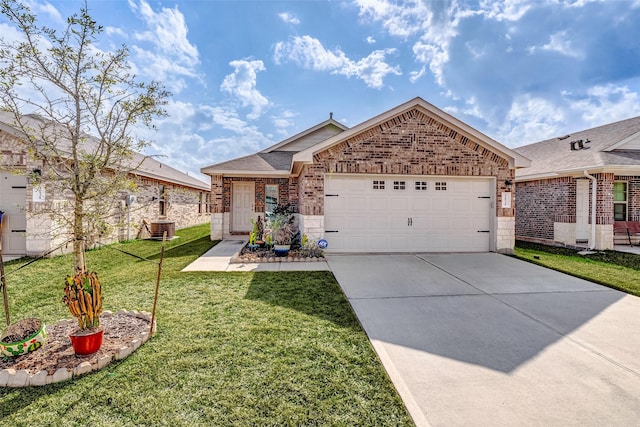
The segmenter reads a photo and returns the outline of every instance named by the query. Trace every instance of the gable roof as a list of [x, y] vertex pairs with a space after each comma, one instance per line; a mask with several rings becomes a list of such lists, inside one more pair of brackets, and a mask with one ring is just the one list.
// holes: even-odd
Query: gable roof
[[584, 170], [592, 172], [640, 173], [640, 116], [573, 133], [569, 135], [553, 138], [513, 149], [532, 160], [531, 166], [516, 172], [517, 180], [525, 180], [545, 178], [557, 176], [582, 175]]
[[257, 153], [233, 159], [201, 168], [201, 172], [208, 175], [259, 176], [290, 176], [292, 158], [295, 153], [317, 144], [322, 141], [344, 131], [349, 128], [334, 120], [331, 115], [329, 119], [284, 140]]
[[[151, 157], [136, 152], [129, 163], [133, 169], [137, 164], [136, 170], [132, 171], [133, 175], [139, 176], [181, 185], [206, 191], [210, 191], [210, 185], [198, 179], [176, 169]], [[13, 125], [14, 121], [12, 115], [8, 113], [0, 111], [0, 130], [7, 132], [19, 139], [23, 138], [24, 134]], [[24, 116], [34, 129], [37, 129], [47, 122], [45, 120], [35, 115], [26, 115]], [[97, 139], [88, 134], [86, 143], [91, 143]], [[61, 144], [61, 151], [64, 152], [66, 147]], [[48, 131], [53, 131], [51, 127]]]
[[530, 166], [530, 162], [526, 157], [510, 149], [447, 113], [441, 110], [419, 97], [417, 97], [409, 101], [364, 122], [294, 155], [292, 169], [294, 173], [299, 172], [303, 164], [312, 163], [314, 155], [376, 126], [408, 111], [418, 109], [427, 115], [432, 117], [493, 152], [499, 154], [509, 161], [510, 167], [518, 168]]

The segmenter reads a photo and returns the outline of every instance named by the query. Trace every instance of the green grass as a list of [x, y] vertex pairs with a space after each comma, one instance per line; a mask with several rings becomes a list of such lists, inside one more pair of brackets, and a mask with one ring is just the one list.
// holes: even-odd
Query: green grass
[[[179, 231], [180, 238], [167, 243], [157, 314], [158, 333], [131, 356], [100, 371], [71, 381], [38, 388], [0, 389], [0, 420], [2, 425], [108, 426], [119, 425], [190, 425], [250, 426], [303, 425], [412, 425], [412, 421], [381, 366], [332, 274], [327, 272], [301, 273], [180, 273], [181, 269], [211, 247], [207, 225]], [[72, 266], [71, 258], [65, 256], [38, 262], [7, 277], [13, 320], [34, 315], [50, 323], [69, 316], [61, 301], [63, 279]], [[89, 269], [98, 271], [103, 283], [105, 310], [127, 309], [151, 310], [157, 266], [106, 248], [87, 253]], [[158, 260], [160, 243], [148, 240], [113, 245], [119, 249]], [[25, 261], [7, 264], [7, 272]]]
[[579, 255], [577, 250], [566, 248], [560, 248], [524, 242], [516, 242], [515, 255], [522, 259], [578, 277], [635, 295], [640, 297], [640, 255], [610, 251], [603, 251], [588, 255]]

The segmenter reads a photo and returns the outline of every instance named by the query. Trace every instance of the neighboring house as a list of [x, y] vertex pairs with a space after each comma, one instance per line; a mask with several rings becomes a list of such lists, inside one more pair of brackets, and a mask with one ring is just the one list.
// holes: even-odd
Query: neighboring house
[[[38, 185], [37, 175], [45, 174], [43, 162], [29, 155], [21, 133], [12, 126], [13, 121], [8, 114], [0, 112], [0, 211], [4, 211], [2, 235], [2, 254], [16, 256], [37, 256], [50, 250], [65, 241], [66, 229], [41, 212], [52, 207], [69, 210], [68, 199], [63, 195], [55, 194], [45, 185]], [[109, 222], [113, 229], [109, 235], [99, 236], [102, 242], [135, 238], [143, 219], [150, 221], [161, 219], [175, 221], [175, 227], [180, 228], [209, 222], [210, 190], [209, 185], [156, 160], [137, 154], [132, 162], [140, 165], [133, 178], [138, 188], [131, 192], [123, 191], [120, 196], [121, 201], [111, 215]], [[136, 201], [127, 208], [125, 201], [128, 194], [136, 196]], [[38, 117], [26, 116], [37, 126]]]
[[640, 221], [640, 116], [629, 119], [516, 148], [516, 152], [532, 160], [531, 167], [516, 172], [516, 210], [516, 239], [550, 243], [554, 242], [570, 245], [586, 245], [595, 249], [612, 249], [614, 242], [613, 234], [615, 221]]
[[300, 230], [311, 238], [328, 240], [328, 251], [338, 252], [491, 251], [509, 252], [513, 251], [515, 226], [512, 187], [516, 168], [528, 166], [529, 160], [418, 97], [349, 129], [331, 119], [255, 154], [202, 168], [203, 173], [212, 176], [212, 210], [211, 239], [217, 239], [234, 234], [245, 234], [251, 230], [251, 219], [263, 216], [277, 203], [291, 203], [296, 207]]

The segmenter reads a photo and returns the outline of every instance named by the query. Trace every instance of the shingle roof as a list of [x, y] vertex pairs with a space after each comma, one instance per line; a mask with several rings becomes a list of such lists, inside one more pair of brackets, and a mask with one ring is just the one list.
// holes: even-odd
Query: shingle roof
[[206, 167], [200, 170], [204, 173], [209, 173], [240, 172], [244, 171], [249, 172], [254, 172], [281, 173], [288, 174], [291, 166], [291, 162], [294, 152], [286, 151], [274, 151], [267, 153], [263, 152], [242, 157]]
[[[554, 138], [516, 148], [513, 150], [532, 160], [531, 166], [516, 171], [516, 177], [523, 178], [532, 176], [561, 174], [581, 170], [589, 169], [591, 170], [619, 166], [628, 167], [637, 166], [640, 171], [640, 150], [623, 150], [605, 151], [614, 145], [636, 133], [640, 132], [640, 116], [573, 133], [569, 135]], [[583, 149], [579, 149], [579, 141], [582, 141]], [[577, 149], [571, 150], [572, 142]]]
[[[210, 185], [198, 179], [180, 171], [151, 157], [136, 153], [130, 162], [132, 169], [135, 165], [139, 165], [134, 173], [136, 175], [151, 178], [194, 188], [210, 191]], [[0, 111], [0, 129], [9, 132], [19, 138], [24, 135], [14, 126], [13, 116], [5, 112]], [[39, 129], [46, 121], [38, 116], [32, 115], [27, 115], [23, 117], [26, 118], [28, 125], [35, 129]], [[61, 140], [59, 147], [63, 157], [66, 148], [67, 154], [71, 146], [64, 146], [64, 140]], [[89, 144], [96, 138], [88, 134], [85, 143]], [[53, 127], [47, 126], [47, 134], [53, 134]]]
[[331, 118], [323, 122], [284, 140], [260, 152], [201, 168], [202, 173], [211, 175], [222, 174], [275, 174], [290, 175], [293, 155], [301, 150], [317, 144], [348, 128]]

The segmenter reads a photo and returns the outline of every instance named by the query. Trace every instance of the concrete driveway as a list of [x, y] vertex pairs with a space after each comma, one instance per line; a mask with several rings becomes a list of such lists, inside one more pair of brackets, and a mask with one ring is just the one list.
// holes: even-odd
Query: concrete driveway
[[498, 254], [356, 255], [328, 256], [329, 265], [345, 293], [417, 425], [447, 426], [619, 426], [640, 425], [640, 299], [604, 287]]

